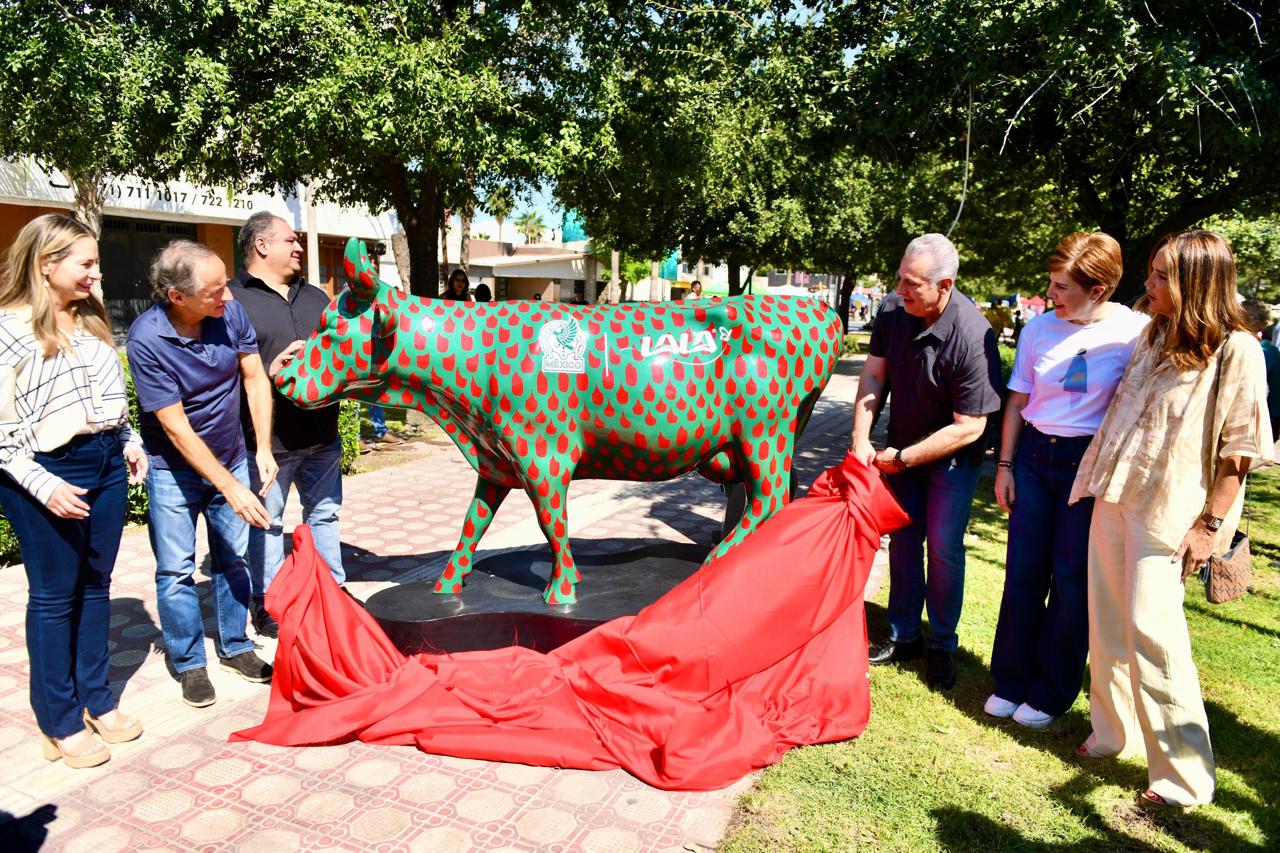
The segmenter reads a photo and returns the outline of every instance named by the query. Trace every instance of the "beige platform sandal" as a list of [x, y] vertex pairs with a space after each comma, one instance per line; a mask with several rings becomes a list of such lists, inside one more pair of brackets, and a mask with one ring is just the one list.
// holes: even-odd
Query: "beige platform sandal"
[[115, 723], [115, 727], [108, 727], [102, 719], [90, 716], [85, 708], [84, 719], [88, 726], [104, 741], [109, 744], [116, 744], [128, 742], [137, 739], [143, 732], [143, 726], [141, 721], [130, 717], [117, 710]]
[[92, 734], [91, 730], [86, 729], [81, 733], [83, 737], [75, 736], [73, 741], [67, 744], [61, 744], [57, 741], [42, 734], [43, 756], [52, 763], [61, 759], [66, 766], [77, 769], [89, 768], [101, 765], [110, 759], [109, 749]]

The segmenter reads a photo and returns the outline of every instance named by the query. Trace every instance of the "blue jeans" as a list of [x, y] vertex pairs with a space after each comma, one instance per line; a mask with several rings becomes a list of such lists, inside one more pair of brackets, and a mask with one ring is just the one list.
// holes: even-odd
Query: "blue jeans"
[[30, 700], [40, 731], [52, 738], [66, 738], [86, 728], [81, 714], [86, 709], [96, 718], [116, 708], [116, 699], [108, 684], [109, 658], [110, 582], [124, 523], [127, 496], [126, 475], [118, 431], [76, 437], [52, 453], [35, 453], [35, 460], [68, 483], [89, 490], [80, 498], [91, 507], [87, 519], [64, 519], [54, 515], [9, 477], [0, 474], [0, 505], [18, 537], [29, 585], [26, 619], [26, 637], [30, 670]]
[[381, 438], [389, 431], [385, 421], [385, 414], [382, 406], [375, 404], [368, 404], [368, 414], [372, 425], [375, 438]]
[[[264, 499], [264, 506], [272, 520], [269, 530], [250, 528], [248, 558], [253, 597], [259, 604], [284, 561], [283, 515], [291, 486], [297, 486], [303, 509], [303, 522], [310, 526], [317, 552], [324, 559], [338, 584], [345, 582], [345, 573], [342, 562], [339, 523], [339, 511], [342, 503], [341, 448], [340, 439], [328, 444], [274, 455], [279, 467], [275, 483]], [[256, 494], [262, 486], [254, 465], [251, 472], [252, 487]]]
[[1091, 437], [1051, 437], [1025, 424], [1014, 459], [1014, 505], [1009, 524], [1005, 584], [991, 660], [996, 695], [1012, 702], [1025, 702], [1040, 711], [1056, 716], [1070, 709], [1081, 689], [1088, 650], [1087, 549], [1094, 500], [1084, 499], [1072, 506], [1066, 505], [1078, 467]]
[[[926, 607], [931, 628], [928, 647], [953, 652], [958, 647], [957, 628], [962, 608], [965, 565], [964, 539], [980, 469], [975, 465], [954, 465], [944, 461], [890, 476], [889, 483], [897, 499], [911, 519], [910, 525], [891, 534], [889, 554], [890, 589], [888, 611], [891, 639], [897, 642], [910, 642], [921, 638], [921, 611]], [[928, 558], [926, 575], [923, 552], [926, 541]]]
[[[210, 547], [212, 602], [218, 631], [214, 647], [219, 658], [229, 658], [254, 648], [246, 633], [250, 592], [248, 573], [243, 555], [247, 549], [249, 525], [234, 512], [222, 494], [208, 481], [190, 469], [169, 470], [152, 467], [146, 479], [149, 497], [149, 535], [156, 562], [157, 603], [163, 637], [173, 669], [178, 673], [205, 667], [204, 635], [199, 596], [194, 583], [197, 518], [204, 514]], [[237, 480], [248, 486], [248, 463], [243, 459], [230, 469]]]

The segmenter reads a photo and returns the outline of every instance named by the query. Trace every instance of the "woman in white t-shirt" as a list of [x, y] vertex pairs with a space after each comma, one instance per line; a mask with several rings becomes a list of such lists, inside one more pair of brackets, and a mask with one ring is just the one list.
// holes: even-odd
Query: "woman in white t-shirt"
[[995, 481], [996, 500], [1010, 514], [1005, 585], [991, 662], [995, 688], [985, 705], [985, 713], [1042, 729], [1072, 706], [1081, 688], [1088, 650], [1087, 547], [1093, 501], [1067, 502], [1081, 457], [1101, 422], [1148, 317], [1109, 300], [1122, 275], [1121, 248], [1113, 238], [1103, 233], [1075, 233], [1065, 238], [1049, 257], [1049, 295], [1058, 308], [1028, 322], [1020, 336], [1004, 415], [1001, 451]]

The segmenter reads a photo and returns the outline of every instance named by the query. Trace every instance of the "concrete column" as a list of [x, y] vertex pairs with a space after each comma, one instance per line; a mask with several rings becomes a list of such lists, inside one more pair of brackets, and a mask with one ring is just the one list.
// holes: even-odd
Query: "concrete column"
[[659, 280], [660, 263], [657, 259], [651, 262], [651, 269], [649, 295], [649, 302], [655, 302], [662, 301], [662, 289]]
[[611, 274], [609, 296], [609, 304], [617, 304], [621, 298], [620, 267], [620, 252], [615, 250], [611, 252]]
[[595, 304], [597, 293], [598, 267], [598, 262], [594, 255], [588, 255], [585, 260], [584, 265], [585, 269], [584, 294], [584, 300], [588, 305]]
[[[317, 217], [315, 208], [314, 191], [309, 183], [305, 188], [306, 236], [307, 280], [312, 284], [319, 286], [320, 280], [319, 247]], [[340, 283], [335, 283], [336, 287]]]

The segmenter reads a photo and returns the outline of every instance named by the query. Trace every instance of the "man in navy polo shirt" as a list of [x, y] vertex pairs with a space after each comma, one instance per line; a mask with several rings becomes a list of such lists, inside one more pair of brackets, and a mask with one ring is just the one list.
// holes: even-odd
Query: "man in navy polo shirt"
[[[248, 460], [240, 422], [240, 395], [242, 378], [255, 427], [268, 433], [271, 421], [271, 387], [249, 319], [228, 290], [225, 263], [207, 246], [179, 239], [162, 250], [151, 267], [153, 305], [133, 322], [127, 341], [129, 364], [141, 410], [141, 432], [152, 462], [147, 480], [151, 545], [156, 558], [157, 597], [161, 628], [169, 659], [180, 680], [184, 702], [195, 707], [209, 706], [217, 698], [207, 674], [199, 596], [194, 583], [197, 516], [205, 515], [212, 565], [211, 583], [217, 630], [214, 646], [223, 667], [252, 682], [269, 682], [272, 668], [257, 656], [246, 632], [251, 590], [245, 560], [249, 524], [265, 528], [271, 520], [259, 498], [249, 488]], [[255, 461], [262, 481], [268, 489], [275, 478], [276, 464], [268, 446], [258, 451]]]
[[[956, 679], [952, 657], [958, 646], [957, 628], [962, 607], [966, 553], [964, 539], [985, 446], [981, 441], [989, 415], [1000, 409], [1000, 364], [993, 330], [972, 301], [954, 288], [959, 262], [956, 247], [942, 234], [926, 234], [910, 242], [899, 266], [896, 291], [884, 300], [875, 318], [868, 356], [860, 378], [854, 409], [853, 450], [857, 458], [887, 474], [890, 486], [912, 523], [891, 534], [889, 554], [889, 637], [869, 650], [870, 663], [881, 665], [926, 656], [926, 683], [935, 690], [951, 689]], [[877, 452], [870, 442], [871, 427], [887, 393], [890, 397], [887, 447]], [[921, 608], [927, 609], [931, 629], [926, 650], [921, 628]], [[923, 551], [926, 540], [928, 556], [926, 573]]]

